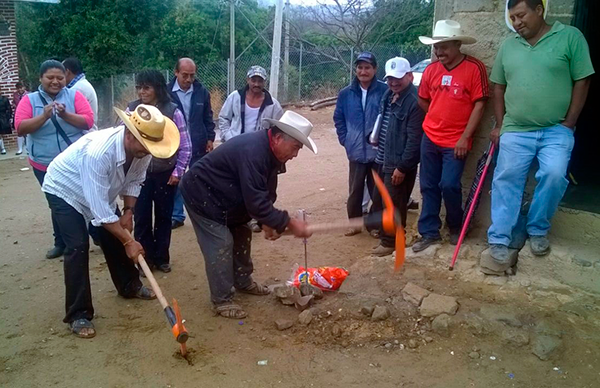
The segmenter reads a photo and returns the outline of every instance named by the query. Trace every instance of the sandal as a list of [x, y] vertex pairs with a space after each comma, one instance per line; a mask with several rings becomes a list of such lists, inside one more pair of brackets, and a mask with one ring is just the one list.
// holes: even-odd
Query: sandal
[[234, 303], [228, 303], [219, 305], [213, 307], [213, 311], [218, 315], [222, 317], [233, 319], [242, 319], [247, 317], [248, 315], [242, 308], [242, 307]]
[[241, 289], [238, 289], [239, 292], [248, 294], [252, 295], [263, 296], [268, 295], [272, 292], [270, 290], [267, 286], [258, 284], [257, 282], [253, 282], [249, 287]]
[[[79, 319], [69, 323], [69, 327], [72, 333], [76, 334], [80, 338], [90, 339], [96, 336], [96, 334], [93, 323], [86, 319]], [[87, 329], [87, 333], [82, 333], [83, 329]]]
[[156, 295], [152, 290], [145, 286], [142, 286], [136, 293], [133, 297], [145, 300], [151, 300], [156, 299]]

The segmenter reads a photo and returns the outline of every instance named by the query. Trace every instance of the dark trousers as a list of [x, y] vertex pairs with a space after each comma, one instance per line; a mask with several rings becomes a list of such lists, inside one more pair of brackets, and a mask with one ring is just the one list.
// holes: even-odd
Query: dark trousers
[[349, 195], [347, 203], [347, 210], [349, 219], [350, 218], [362, 217], [362, 205], [364, 190], [365, 178], [367, 182], [367, 187], [370, 195], [373, 196], [373, 191], [374, 183], [371, 170], [377, 169], [377, 165], [373, 162], [367, 163], [360, 163], [349, 161]]
[[[407, 218], [408, 202], [415, 184], [417, 169], [406, 173], [404, 179], [400, 185], [392, 185], [392, 173], [385, 173], [384, 183], [392, 199], [394, 206], [400, 213], [402, 225], [406, 230]], [[380, 234], [381, 245], [385, 247], [395, 247], [395, 235], [389, 235], [382, 231]]]
[[[56, 221], [54, 216], [51, 217], [52, 221], [54, 241], [54, 246], [60, 248], [64, 249], [66, 245], [61, 235], [59, 226]], [[41, 187], [42, 186], [46, 172], [32, 168], [34, 175], [38, 181]]]
[[211, 296], [211, 301], [216, 305], [230, 302], [234, 295], [232, 288], [242, 289], [249, 287], [252, 283], [253, 264], [251, 258], [251, 248], [252, 232], [246, 223], [232, 228], [197, 214], [186, 205], [186, 209], [195, 231], [197, 239], [204, 257], [206, 270]]
[[[66, 292], [66, 314], [63, 321], [69, 323], [82, 318], [92, 320], [94, 315], [89, 275], [89, 241], [86, 221], [82, 215], [62, 199], [51, 194], [46, 194], [52, 213], [61, 229], [62, 235], [66, 245], [66, 249], [64, 257], [64, 273]], [[112, 280], [119, 294], [124, 297], [133, 297], [142, 286], [138, 271], [131, 260], [127, 256], [124, 247], [120, 241], [104, 228], [98, 228], [101, 247], [111, 275]]]
[[446, 223], [451, 233], [459, 233], [462, 225], [463, 213], [461, 179], [465, 164], [465, 159], [461, 160], [454, 157], [454, 149], [436, 146], [425, 134], [422, 140], [421, 149], [420, 186], [422, 197], [422, 209], [418, 224], [419, 233], [425, 238], [439, 238], [441, 225], [440, 214], [442, 197], [446, 208]]
[[[171, 219], [177, 186], [167, 184], [173, 170], [159, 173], [147, 173], [146, 178], [136, 202], [134, 219], [135, 223], [134, 229], [135, 237], [142, 245], [146, 254], [146, 261], [150, 264], [157, 266], [170, 263], [169, 249], [171, 240]], [[153, 224], [153, 209], [154, 211], [154, 227]]]

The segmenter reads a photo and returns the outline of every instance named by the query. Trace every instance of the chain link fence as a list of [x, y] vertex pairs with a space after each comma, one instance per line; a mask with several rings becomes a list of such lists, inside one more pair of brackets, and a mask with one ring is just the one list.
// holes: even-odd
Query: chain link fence
[[[334, 96], [353, 79], [353, 63], [359, 51], [349, 48], [325, 48], [303, 46], [290, 48], [287, 62], [283, 53], [281, 61], [278, 100], [282, 103], [301, 103]], [[235, 60], [235, 75], [229, 74], [228, 60], [198, 63], [197, 78], [210, 92], [212, 105], [215, 116], [218, 114], [229, 92], [228, 87], [230, 77], [235, 76], [234, 84], [236, 89], [242, 88], [245, 84], [246, 71], [253, 65], [263, 66], [270, 75], [271, 59], [270, 53], [254, 54], [247, 52]], [[113, 126], [116, 122], [116, 116], [113, 111], [112, 106], [125, 108], [127, 103], [138, 98], [135, 88], [135, 73], [114, 76], [92, 82], [97, 92], [99, 104], [99, 128]], [[425, 46], [409, 47], [377, 47], [370, 49], [378, 60], [377, 77], [381, 79], [384, 75], [385, 62], [392, 57], [399, 56], [405, 57], [413, 65], [422, 60], [430, 57], [430, 48]], [[163, 70], [167, 83], [174, 77], [173, 70]]]

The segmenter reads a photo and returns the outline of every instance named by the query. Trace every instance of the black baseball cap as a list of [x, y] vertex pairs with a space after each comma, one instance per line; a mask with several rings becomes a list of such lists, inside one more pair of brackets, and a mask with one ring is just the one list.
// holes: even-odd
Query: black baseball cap
[[354, 63], [356, 65], [360, 62], [366, 62], [370, 64], [374, 67], [377, 67], [377, 62], [376, 57], [370, 52], [365, 52], [367, 51], [360, 53]]

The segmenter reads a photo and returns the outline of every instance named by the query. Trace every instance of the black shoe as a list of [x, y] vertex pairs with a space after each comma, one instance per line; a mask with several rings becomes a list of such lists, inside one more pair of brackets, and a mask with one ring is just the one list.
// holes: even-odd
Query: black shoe
[[16, 152], [15, 155], [20, 155], [24, 152], [22, 151], [18, 152]]
[[441, 242], [441, 238], [423, 238], [423, 237], [415, 243], [412, 247], [413, 252], [418, 252], [422, 251], [426, 249], [430, 246]]
[[1, 149], [0, 154], [5, 155], [6, 154], [6, 150], [2, 150]]
[[411, 198], [408, 203], [407, 208], [409, 210], [418, 210], [419, 208], [419, 202], [414, 200]]
[[164, 273], [168, 273], [172, 271], [170, 264], [166, 263], [167, 264], [162, 264], [157, 267], [158, 269]]
[[449, 241], [451, 245], [457, 245], [459, 240], [460, 234], [458, 233], [453, 233], [451, 232], [449, 236]]
[[181, 227], [184, 225], [184, 221], [182, 221], [172, 220], [172, 224], [171, 228], [174, 229]]
[[63, 256], [64, 252], [65, 249], [62, 247], [57, 247], [55, 246], [46, 253], [46, 258], [49, 259], [54, 259]]

